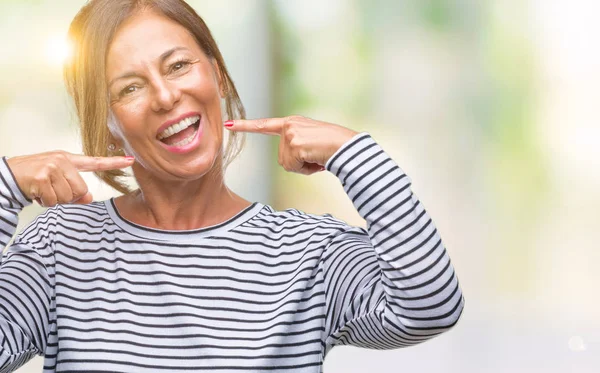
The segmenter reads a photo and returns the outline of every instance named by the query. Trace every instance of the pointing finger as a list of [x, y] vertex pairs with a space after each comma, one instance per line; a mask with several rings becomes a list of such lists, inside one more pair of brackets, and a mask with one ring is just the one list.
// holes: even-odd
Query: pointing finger
[[119, 156], [109, 157], [93, 157], [81, 155], [76, 155], [70, 154], [69, 159], [78, 171], [104, 171], [122, 169], [131, 166], [135, 161], [134, 157], [123, 157]]
[[233, 131], [240, 132], [245, 132], [260, 133], [270, 135], [280, 135], [282, 131], [284, 125], [287, 120], [286, 118], [261, 118], [263, 119], [245, 120], [231, 120], [224, 123], [225, 127]]

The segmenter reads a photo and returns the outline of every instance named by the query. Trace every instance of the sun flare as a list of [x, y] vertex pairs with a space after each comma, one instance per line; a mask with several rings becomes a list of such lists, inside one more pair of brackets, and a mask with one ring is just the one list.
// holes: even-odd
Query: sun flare
[[72, 47], [67, 38], [59, 35], [52, 35], [47, 39], [46, 48], [46, 56], [50, 64], [57, 66], [62, 66], [70, 56], [72, 52]]

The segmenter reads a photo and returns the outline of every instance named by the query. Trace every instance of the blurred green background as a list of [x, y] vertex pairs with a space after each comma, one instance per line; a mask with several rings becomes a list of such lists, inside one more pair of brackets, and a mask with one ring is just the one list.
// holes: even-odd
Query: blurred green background
[[[453, 331], [422, 345], [404, 350], [372, 351], [341, 346], [327, 356], [325, 372], [339, 372], [598, 372], [600, 368], [600, 280], [598, 243], [600, 198], [600, 116], [596, 109], [600, 95], [599, 1], [595, 0], [373, 0], [237, 0], [221, 1], [195, 0], [189, 2], [207, 22], [219, 44], [250, 117], [302, 115], [369, 132], [413, 179], [413, 188], [435, 220], [453, 260], [467, 300], [463, 319]], [[59, 149], [80, 153], [74, 114], [62, 84], [61, 61], [64, 54], [64, 38], [71, 19], [85, 2], [77, 0], [0, 0], [0, 154], [9, 156]], [[228, 182], [237, 193], [281, 209], [291, 207], [313, 213], [330, 213], [352, 224], [365, 226], [334, 176], [326, 173], [306, 177], [285, 172], [277, 165], [277, 139], [250, 135], [247, 149], [229, 170]], [[86, 174], [97, 201], [115, 194]], [[43, 210], [34, 205], [22, 212], [21, 227]], [[18, 371], [41, 372], [41, 357]]]

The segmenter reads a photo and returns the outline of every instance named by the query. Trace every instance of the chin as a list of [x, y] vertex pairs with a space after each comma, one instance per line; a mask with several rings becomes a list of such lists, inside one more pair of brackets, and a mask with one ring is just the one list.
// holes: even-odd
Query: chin
[[200, 157], [189, 161], [185, 161], [180, 164], [172, 164], [172, 168], [165, 171], [175, 180], [188, 181], [197, 180], [209, 174], [217, 172], [218, 166], [214, 157], [206, 157], [206, 154]]

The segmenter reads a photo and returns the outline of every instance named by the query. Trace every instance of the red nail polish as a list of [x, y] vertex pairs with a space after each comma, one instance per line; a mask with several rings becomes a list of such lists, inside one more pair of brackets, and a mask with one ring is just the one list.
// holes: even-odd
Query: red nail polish
[[232, 127], [234, 124], [235, 123], [231, 120], [227, 120], [229, 121], [224, 122], [224, 126], [227, 127]]

